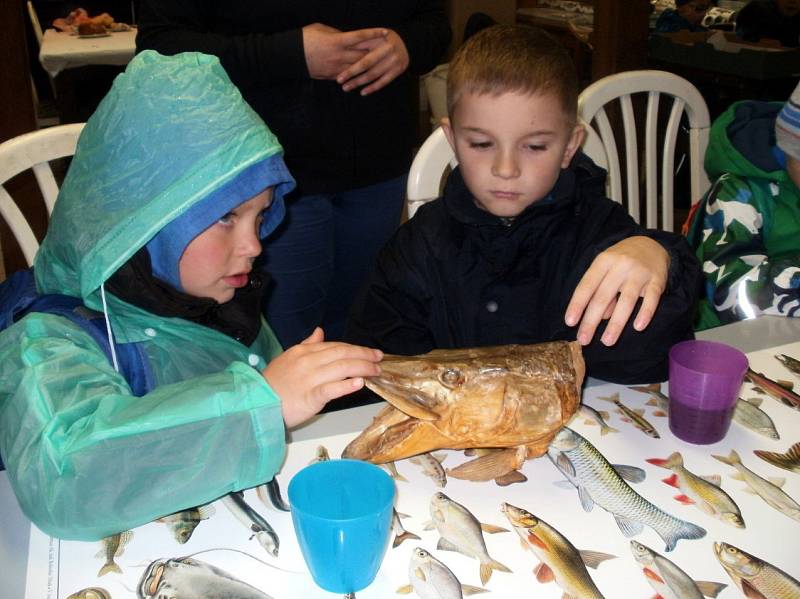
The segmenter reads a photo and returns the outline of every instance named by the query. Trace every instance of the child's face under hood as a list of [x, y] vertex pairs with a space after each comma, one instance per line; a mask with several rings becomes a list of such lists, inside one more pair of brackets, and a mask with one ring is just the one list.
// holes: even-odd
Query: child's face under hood
[[220, 304], [232, 299], [236, 290], [247, 285], [254, 260], [261, 252], [259, 233], [264, 214], [272, 204], [273, 190], [269, 188], [237, 206], [193, 239], [186, 247], [179, 261], [180, 282], [184, 291], [192, 296], [215, 299]]

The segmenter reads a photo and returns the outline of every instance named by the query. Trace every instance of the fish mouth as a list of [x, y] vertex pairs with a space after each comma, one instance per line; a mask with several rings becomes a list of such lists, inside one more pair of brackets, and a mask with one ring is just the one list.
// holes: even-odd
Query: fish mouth
[[146, 599], [156, 596], [157, 590], [164, 573], [166, 562], [163, 560], [154, 560], [148, 567], [143, 574], [138, 586], [138, 595]]
[[377, 376], [365, 378], [365, 386], [374, 392], [398, 409], [411, 416], [420, 420], [434, 421], [438, 419], [439, 415], [433, 408], [439, 402], [432, 396], [419, 389], [408, 377], [389, 372], [382, 364], [382, 373]]

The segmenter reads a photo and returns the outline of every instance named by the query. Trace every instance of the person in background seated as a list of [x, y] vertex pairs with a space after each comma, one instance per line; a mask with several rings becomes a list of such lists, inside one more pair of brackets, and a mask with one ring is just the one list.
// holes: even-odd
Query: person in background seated
[[763, 39], [771, 39], [778, 40], [784, 47], [798, 47], [800, 43], [800, 0], [752, 0], [736, 15], [736, 35], [745, 40], [756, 42]]
[[449, 118], [441, 124], [460, 164], [448, 177], [443, 196], [420, 207], [383, 249], [372, 274], [352, 310], [344, 339], [403, 355], [420, 354], [436, 348], [455, 348], [577, 339], [581, 343], [589, 376], [625, 383], [665, 380], [669, 346], [692, 336], [692, 322], [701, 285], [700, 267], [685, 239], [670, 232], [647, 230], [637, 224], [621, 205], [605, 198], [605, 173], [579, 150], [585, 130], [577, 123], [577, 75], [569, 54], [548, 33], [534, 27], [497, 25], [481, 31], [460, 47], [450, 65], [447, 88]]
[[675, 0], [676, 9], [665, 9], [659, 16], [655, 24], [654, 31], [657, 33], [666, 33], [687, 30], [693, 32], [704, 31], [708, 30], [701, 23], [709, 8], [717, 3], [713, 0]]
[[[324, 341], [321, 329], [285, 353], [261, 315], [259, 299], [266, 282], [254, 262], [261, 252], [261, 239], [273, 231], [284, 215], [284, 195], [294, 187], [278, 140], [244, 100], [215, 57], [191, 52], [167, 58], [150, 51], [136, 55], [83, 129], [34, 266], [38, 293], [73, 295], [104, 318], [114, 364], [88, 332], [64, 316], [33, 311], [0, 332], [0, 450], [13, 489], [25, 514], [45, 533], [63, 538], [96, 540], [271, 480], [285, 458], [285, 430], [315, 415], [328, 400], [362, 387], [364, 377], [379, 374], [380, 351]], [[136, 395], [118, 365], [117, 354], [133, 347], [146, 370], [147, 389]]]
[[764, 314], [800, 317], [800, 141], [800, 85], [785, 104], [771, 102], [745, 101], [735, 103], [713, 123], [704, 167], [714, 183], [689, 219], [687, 234], [701, 261], [706, 279], [706, 298], [702, 301], [696, 328], [700, 330]]

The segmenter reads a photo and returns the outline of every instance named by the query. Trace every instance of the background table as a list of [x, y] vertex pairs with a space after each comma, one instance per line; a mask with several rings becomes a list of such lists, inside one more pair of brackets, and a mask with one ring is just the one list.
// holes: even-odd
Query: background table
[[[3, 595], [9, 599], [20, 599], [24, 597], [30, 523], [21, 512], [11, 490], [5, 472], [0, 474], [0, 571], [5, 572]], [[705, 332], [698, 337], [720, 340], [739, 347], [747, 352], [800, 340], [800, 319], [790, 319], [774, 317], [761, 317], [754, 320], [741, 322]], [[367, 424], [378, 409], [379, 405], [371, 405], [338, 412], [328, 413], [315, 418], [306, 425], [291, 432], [292, 441], [308, 440], [360, 430]], [[589, 380], [589, 385], [597, 385], [598, 381]], [[731, 582], [720, 578], [720, 582]]]
[[54, 78], [63, 70], [78, 67], [94, 65], [105, 65], [124, 66], [130, 61], [135, 52], [136, 29], [122, 32], [112, 32], [104, 37], [82, 37], [53, 29], [47, 29], [44, 33], [39, 56], [40, 61], [46, 71]]

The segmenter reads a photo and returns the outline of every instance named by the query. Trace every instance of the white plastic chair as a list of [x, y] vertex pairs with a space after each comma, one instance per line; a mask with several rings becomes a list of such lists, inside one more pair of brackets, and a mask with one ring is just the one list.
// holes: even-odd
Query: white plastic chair
[[43, 37], [43, 33], [39, 19], [34, 6], [31, 0], [27, 0], [27, 9], [31, 23], [33, 31], [37, 41], [38, 46], [41, 47]]
[[[600, 165], [608, 170], [610, 198], [626, 206], [632, 217], [641, 223], [640, 181], [644, 180], [645, 198], [644, 209], [647, 227], [658, 228], [660, 214], [660, 228], [674, 231], [674, 185], [676, 145], [684, 114], [688, 123], [688, 167], [690, 175], [691, 204], [697, 203], [710, 185], [703, 166], [710, 125], [709, 113], [704, 99], [697, 89], [687, 80], [668, 72], [653, 70], [640, 70], [613, 74], [597, 81], [585, 89], [579, 96], [579, 118], [588, 124], [584, 151]], [[607, 105], [618, 100], [623, 129], [617, 132], [621, 139], [618, 143], [607, 112]], [[645, 119], [637, 119], [632, 97], [636, 94], [643, 94], [647, 98]], [[669, 112], [665, 123], [659, 117], [659, 108], [662, 97]], [[641, 166], [637, 133], [644, 131], [644, 152]], [[624, 141], [625, 181], [621, 173], [619, 145]]]
[[6, 141], [0, 144], [0, 214], [8, 224], [29, 266], [32, 265], [39, 244], [27, 220], [5, 187], [5, 183], [11, 178], [28, 169], [33, 170], [44, 200], [49, 216], [52, 212], [59, 190], [49, 161], [73, 155], [84, 123], [77, 123], [52, 127], [24, 134]]
[[408, 219], [413, 216], [419, 206], [440, 196], [448, 169], [454, 169], [458, 163], [441, 127], [437, 127], [429, 136], [420, 148], [413, 161], [410, 169], [407, 184], [407, 205]]

